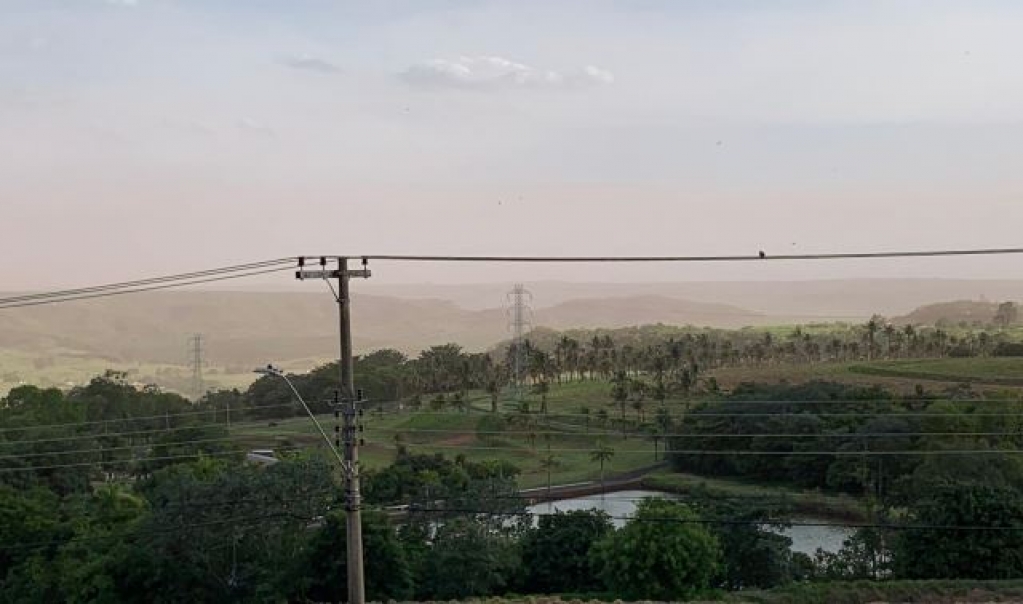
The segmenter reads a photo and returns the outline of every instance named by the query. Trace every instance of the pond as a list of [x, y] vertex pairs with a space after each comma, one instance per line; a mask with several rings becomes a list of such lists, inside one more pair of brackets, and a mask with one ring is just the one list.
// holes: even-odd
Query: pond
[[[603, 511], [610, 515], [616, 527], [621, 527], [634, 514], [639, 502], [646, 497], [655, 497], [676, 500], [685, 500], [683, 496], [655, 491], [645, 490], [628, 490], [611, 493], [585, 496], [538, 504], [529, 507], [528, 511], [539, 514], [546, 514], [558, 511], [569, 511], [595, 509]], [[794, 523], [822, 524], [827, 526], [793, 526], [783, 529], [767, 528], [792, 538], [792, 550], [812, 555], [819, 548], [833, 553], [841, 548], [843, 540], [852, 535], [853, 530], [842, 526], [830, 525], [827, 519], [804, 516], [791, 518]]]

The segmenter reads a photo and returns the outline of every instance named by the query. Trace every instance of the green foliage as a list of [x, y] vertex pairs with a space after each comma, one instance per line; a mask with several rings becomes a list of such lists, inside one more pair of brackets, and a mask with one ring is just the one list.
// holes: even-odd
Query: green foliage
[[699, 518], [688, 506], [666, 500], [648, 499], [640, 503], [635, 517], [621, 529], [610, 534], [594, 546], [592, 558], [594, 572], [612, 592], [625, 599], [650, 599], [675, 601], [690, 598], [709, 588], [720, 567], [720, 549], [716, 539], [705, 527], [695, 521]]
[[791, 549], [792, 542], [790, 538], [767, 530], [768, 525], [780, 526], [786, 524], [780, 519], [789, 512], [785, 507], [760, 500], [747, 501], [725, 496], [715, 496], [705, 489], [699, 489], [691, 495], [701, 518], [721, 522], [711, 522], [706, 526], [718, 541], [722, 557], [719, 576], [715, 578], [715, 584], [730, 590], [756, 588], [767, 588], [788, 583], [801, 572], [796, 567]]
[[[947, 394], [954, 402], [914, 395], [899, 396], [875, 386], [867, 388], [831, 382], [811, 382], [795, 385], [744, 384], [719, 400], [699, 403], [678, 423], [670, 457], [675, 469], [707, 475], [733, 476], [857, 494], [869, 493], [883, 501], [898, 494], [899, 488], [923, 463], [961, 462], [952, 456], [942, 456], [942, 461], [928, 461], [928, 455], [856, 455], [859, 451], [886, 452], [926, 451], [941, 446], [958, 449], [1014, 449], [1023, 446], [1023, 433], [1006, 432], [1016, 427], [993, 420], [985, 413], [1012, 410], [1018, 403], [1008, 398], [1000, 405], [972, 401], [970, 392], [951, 391]], [[994, 463], [1014, 476], [1023, 477], [1008, 467], [1018, 463], [997, 455], [968, 457], [975, 464]], [[686, 454], [686, 450], [770, 452], [762, 455]], [[957, 433], [973, 433], [977, 436], [954, 438], [920, 437], [920, 433]], [[839, 451], [842, 455], [809, 455], [819, 451]], [[772, 434], [795, 435], [778, 438]]]
[[146, 483], [144, 494], [152, 510], [137, 526], [137, 534], [145, 537], [134, 542], [130, 557], [132, 564], [119, 583], [130, 594], [147, 594], [155, 601], [219, 601], [278, 598], [285, 592], [284, 575], [288, 568], [280, 562], [298, 557], [305, 544], [307, 528], [312, 521], [324, 514], [335, 497], [328, 467], [321, 460], [296, 459], [264, 467], [247, 465], [203, 464], [171, 467], [158, 472]]
[[477, 521], [471, 518], [459, 517], [445, 522], [437, 528], [418, 580], [418, 597], [422, 599], [460, 599], [472, 596], [481, 596], [504, 593], [512, 583], [521, 562], [516, 540], [504, 532], [494, 530], [490, 524]]
[[515, 478], [519, 473], [518, 468], [508, 462], [497, 461], [487, 462], [474, 462], [461, 458], [450, 460], [440, 454], [422, 455], [401, 451], [394, 462], [384, 469], [366, 471], [363, 475], [363, 495], [367, 503], [382, 504], [412, 503], [422, 505], [443, 499], [453, 506], [469, 503], [468, 499], [478, 499], [477, 495], [484, 492], [499, 493], [515, 490]]
[[[313, 534], [306, 549], [294, 561], [292, 575], [286, 583], [293, 586], [292, 598], [339, 602], [347, 598], [347, 576], [346, 517], [343, 512], [332, 512], [326, 516], [324, 527]], [[413, 580], [412, 570], [403, 547], [385, 513], [368, 511], [362, 514], [362, 525], [366, 598], [372, 601], [383, 601], [391, 599], [407, 599], [412, 596]]]
[[836, 552], [827, 552], [819, 549], [814, 556], [812, 574], [815, 578], [829, 580], [878, 579], [888, 576], [891, 570], [891, 553], [888, 548], [889, 536], [882, 531], [874, 528], [862, 528], [844, 541], [840, 550]]
[[542, 516], [539, 520], [537, 528], [530, 530], [524, 537], [522, 546], [523, 578], [521, 589], [524, 593], [558, 593], [587, 591], [593, 587], [593, 579], [589, 558], [591, 547], [614, 529], [610, 519], [604, 512], [590, 511], [571, 511]]
[[491, 445], [495, 445], [500, 442], [502, 436], [508, 429], [508, 421], [500, 414], [493, 413], [482, 416], [478, 421], [476, 425], [477, 437], [480, 441]]
[[[900, 531], [893, 550], [894, 567], [898, 576], [909, 578], [954, 578], [997, 579], [1020, 578], [1023, 574], [1023, 500], [1018, 489], [972, 484], [946, 484], [918, 494], [919, 499], [909, 506], [909, 525], [944, 528], [937, 529], [921, 528]], [[984, 527], [988, 528], [960, 529], [954, 527]]]
[[0, 580], [7, 576], [11, 569], [22, 563], [31, 557], [33, 550], [19, 547], [30, 544], [46, 543], [56, 539], [63, 540], [65, 531], [59, 512], [59, 497], [49, 490], [38, 488], [27, 490], [19, 490], [0, 484], [0, 542], [8, 546], [0, 550]]
[[[216, 426], [199, 427], [209, 421], [195, 413], [190, 403], [179, 396], [148, 388], [138, 389], [124, 383], [117, 373], [110, 373], [66, 394], [54, 389], [42, 390], [31, 386], [12, 390], [0, 406], [0, 419], [5, 427], [0, 436], [0, 483], [25, 488], [37, 485], [47, 487], [62, 495], [87, 492], [91, 481], [101, 478], [127, 478], [148, 473], [163, 465], [184, 460], [201, 452], [219, 454], [228, 451], [225, 432]], [[139, 462], [143, 457], [152, 461]], [[160, 457], [172, 459], [153, 460]]]

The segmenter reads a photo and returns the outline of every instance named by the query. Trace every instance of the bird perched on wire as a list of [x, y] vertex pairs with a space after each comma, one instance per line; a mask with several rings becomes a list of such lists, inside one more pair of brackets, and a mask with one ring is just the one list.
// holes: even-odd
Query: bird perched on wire
[[766, 255], [764, 251], [760, 249], [759, 254], [759, 258], [764, 259], [766, 258]]

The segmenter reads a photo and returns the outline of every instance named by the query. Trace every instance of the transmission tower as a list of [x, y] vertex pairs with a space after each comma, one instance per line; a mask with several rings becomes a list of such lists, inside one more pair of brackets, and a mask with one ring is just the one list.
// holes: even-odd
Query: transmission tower
[[512, 335], [512, 373], [511, 378], [518, 402], [522, 401], [524, 378], [528, 362], [524, 336], [532, 329], [532, 294], [521, 284], [515, 284], [513, 288], [506, 296], [508, 304], [508, 328]]
[[204, 363], [204, 359], [203, 338], [202, 334], [195, 334], [189, 340], [189, 344], [190, 364], [192, 368], [192, 390], [195, 400], [199, 400], [204, 394], [204, 388], [202, 370]]

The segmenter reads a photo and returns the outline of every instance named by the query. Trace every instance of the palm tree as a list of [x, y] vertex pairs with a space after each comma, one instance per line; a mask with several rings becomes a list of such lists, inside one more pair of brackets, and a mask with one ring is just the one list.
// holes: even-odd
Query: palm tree
[[468, 413], [470, 407], [463, 391], [457, 391], [453, 396], [449, 403], [453, 409], [461, 412]]
[[598, 442], [596, 449], [592, 451], [590, 456], [592, 461], [600, 462], [600, 478], [601, 490], [603, 493], [605, 487], [604, 478], [604, 471], [605, 463], [610, 461], [614, 456], [614, 450], [601, 442]]
[[880, 315], [873, 315], [865, 325], [868, 342], [868, 360], [872, 360], [875, 349], [875, 340], [877, 332], [879, 331], [884, 320]]
[[547, 454], [540, 459], [540, 466], [546, 470], [547, 478], [547, 495], [550, 499], [551, 487], [551, 479], [552, 469], [559, 465], [557, 458], [550, 453], [550, 446], [548, 442]]
[[654, 443], [654, 462], [658, 461], [659, 447], [659, 441], [663, 438], [663, 434], [660, 428], [656, 425], [651, 425], [653, 426], [649, 426], [649, 431], [652, 439]]
[[580, 413], [584, 416], [585, 427], [586, 433], [588, 433], [590, 421], [590, 408], [584, 405], [580, 407]]
[[628, 397], [628, 379], [624, 371], [617, 371], [612, 381], [613, 385], [612, 394], [614, 401], [619, 405], [621, 414], [621, 426], [623, 438], [627, 438], [626, 429], [626, 404]]
[[548, 411], [547, 400], [547, 396], [550, 390], [550, 386], [546, 377], [542, 377], [533, 387], [533, 391], [541, 396], [541, 412], [545, 417]]
[[886, 322], [883, 328], [883, 332], [885, 333], [887, 346], [887, 351], [886, 356], [889, 358], [893, 357], [894, 349], [893, 345], [894, 341], [894, 337], [896, 333], [896, 329], [891, 322]]
[[633, 401], [631, 405], [636, 412], [638, 418], [639, 424], [645, 423], [645, 413], [644, 415], [645, 403], [642, 398], [638, 398]]

